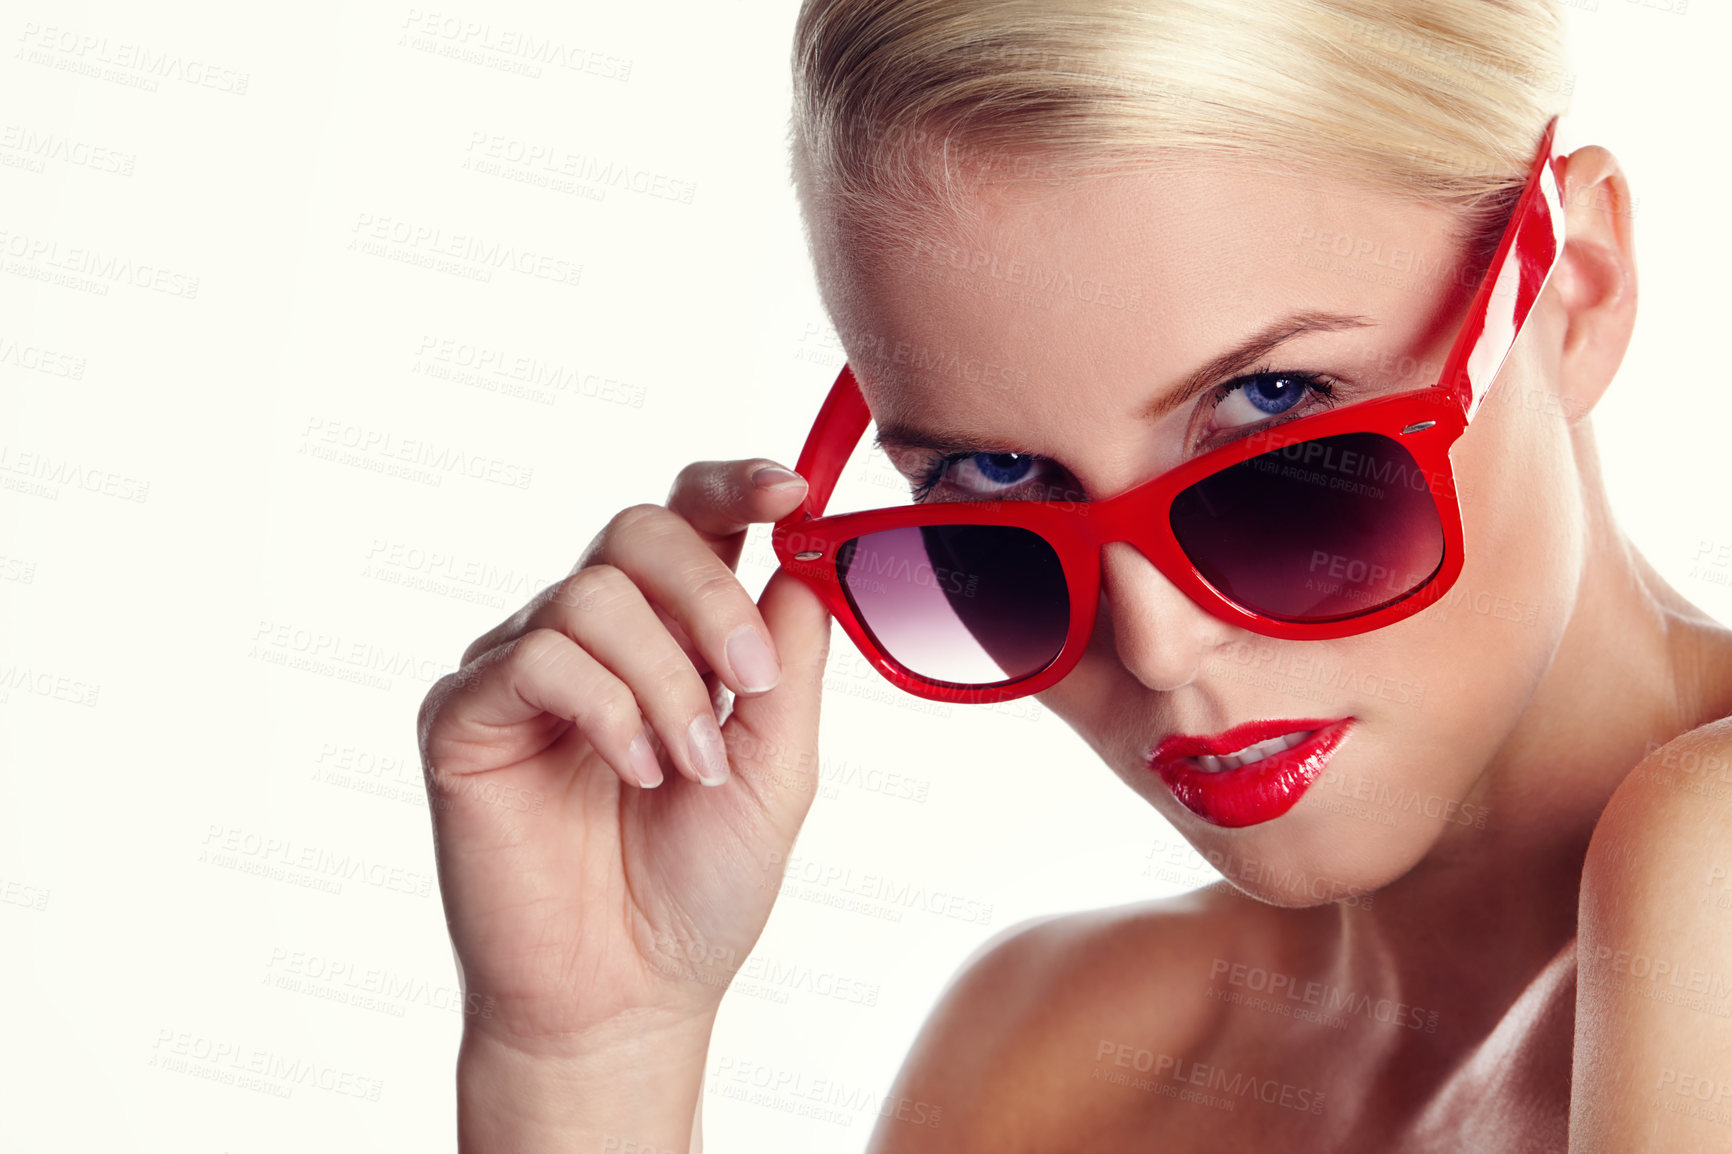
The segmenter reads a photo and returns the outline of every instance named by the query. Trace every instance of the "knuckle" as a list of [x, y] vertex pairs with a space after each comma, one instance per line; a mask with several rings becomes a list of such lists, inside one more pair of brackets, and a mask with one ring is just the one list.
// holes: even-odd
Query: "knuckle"
[[704, 481], [711, 468], [711, 463], [702, 461], [694, 461], [686, 464], [678, 471], [670, 488], [670, 493], [677, 493], [700, 486]]
[[497, 638], [501, 630], [497, 628], [478, 638], [467, 647], [461, 657], [459, 663], [460, 667], [467, 667], [486, 653], [497, 644]]
[[734, 572], [725, 568], [717, 568], [706, 565], [687, 576], [686, 587], [695, 599], [718, 604], [733, 598], [742, 592], [743, 588]]
[[689, 712], [694, 713], [705, 706], [707, 695], [693, 663], [681, 652], [677, 651], [665, 660], [658, 662], [649, 675], [653, 680], [661, 697], [680, 703]]
[[669, 518], [678, 518], [675, 514], [663, 506], [650, 503], [639, 503], [627, 507], [616, 513], [610, 522], [608, 528], [610, 536], [625, 533], [639, 533], [660, 524]]
[[730, 463], [711, 460], [689, 462], [679, 471], [670, 490], [670, 501], [681, 495], [689, 495], [713, 502], [723, 499], [728, 495], [730, 488], [727, 474]]
[[434, 731], [441, 721], [445, 704], [452, 691], [453, 679], [457, 674], [446, 674], [434, 682], [420, 704], [416, 718], [416, 728], [418, 747], [425, 754]]
[[630, 595], [636, 591], [636, 585], [624, 571], [609, 563], [596, 563], [582, 568], [553, 587], [549, 600], [565, 608], [582, 612], [591, 611]]
[[608, 687], [593, 695], [584, 710], [583, 727], [589, 736], [605, 735], [622, 746], [628, 743], [642, 725], [642, 715], [634, 695], [622, 683]]
[[516, 672], [531, 672], [544, 670], [559, 663], [565, 655], [565, 645], [574, 644], [563, 634], [550, 628], [543, 627], [530, 630], [512, 644], [507, 660]]

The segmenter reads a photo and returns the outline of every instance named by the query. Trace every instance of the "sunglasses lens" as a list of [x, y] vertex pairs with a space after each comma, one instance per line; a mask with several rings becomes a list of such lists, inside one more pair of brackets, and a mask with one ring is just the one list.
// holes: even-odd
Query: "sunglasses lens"
[[1034, 532], [1017, 527], [988, 525], [936, 525], [889, 530], [849, 540], [837, 553], [837, 571], [851, 608], [880, 647], [910, 672], [929, 680], [976, 687], [1024, 678], [1047, 666], [1060, 652], [1070, 624], [1070, 601], [1062, 567], [1052, 546]]
[[1295, 621], [1317, 621], [1363, 615], [1402, 598], [1424, 585], [1443, 563], [1445, 538], [1427, 476], [1401, 443], [1380, 433], [1356, 432], [1296, 443], [1230, 466], [1184, 490], [1171, 505], [1170, 524], [1179, 544], [1209, 583], [1234, 603], [1265, 616]]

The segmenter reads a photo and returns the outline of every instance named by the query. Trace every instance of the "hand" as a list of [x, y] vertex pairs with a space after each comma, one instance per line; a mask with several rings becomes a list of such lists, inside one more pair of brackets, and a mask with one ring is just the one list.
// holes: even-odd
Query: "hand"
[[[820, 685], [829, 641], [829, 613], [809, 588], [778, 569], [755, 605], [734, 573], [749, 524], [780, 520], [804, 498], [805, 483], [780, 469], [763, 488], [752, 480], [768, 461], [692, 463], [679, 473], [666, 504], [625, 508], [594, 539], [571, 574], [468, 647], [459, 670], [435, 683], [419, 711], [420, 746], [432, 807], [441, 894], [465, 989], [466, 1030], [528, 1055], [579, 1056], [599, 1035], [713, 1017], [730, 973], [747, 957], [767, 921], [787, 855], [816, 791]], [[716, 722], [730, 690], [738, 696], [717, 735]]]

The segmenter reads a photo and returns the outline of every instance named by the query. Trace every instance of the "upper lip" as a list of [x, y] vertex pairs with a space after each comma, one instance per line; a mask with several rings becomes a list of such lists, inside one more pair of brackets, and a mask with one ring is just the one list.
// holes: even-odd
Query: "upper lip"
[[1277, 719], [1251, 721], [1212, 736], [1172, 734], [1162, 739], [1148, 757], [1151, 763], [1170, 763], [1182, 758], [1206, 755], [1222, 757], [1267, 740], [1293, 733], [1318, 730], [1344, 719]]

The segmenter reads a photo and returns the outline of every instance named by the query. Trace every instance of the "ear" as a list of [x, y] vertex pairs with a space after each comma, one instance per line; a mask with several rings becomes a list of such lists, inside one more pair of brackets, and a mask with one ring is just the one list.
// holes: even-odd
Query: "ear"
[[1552, 281], [1566, 321], [1559, 365], [1559, 394], [1564, 410], [1577, 420], [1589, 413], [1612, 380], [1626, 352], [1636, 318], [1637, 288], [1632, 231], [1632, 205], [1628, 184], [1614, 155], [1600, 146], [1585, 146], [1559, 160], [1557, 171], [1566, 224], [1565, 249]]

